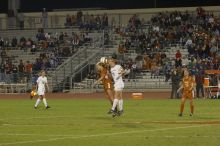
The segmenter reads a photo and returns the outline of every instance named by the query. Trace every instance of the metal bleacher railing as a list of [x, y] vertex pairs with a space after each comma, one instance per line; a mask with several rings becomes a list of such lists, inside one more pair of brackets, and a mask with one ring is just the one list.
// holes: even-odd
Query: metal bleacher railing
[[[94, 33], [93, 41], [83, 45], [78, 50], [74, 55], [64, 60], [64, 61], [59, 67], [52, 69], [48, 70], [48, 81], [54, 92], [65, 91], [65, 90], [72, 91], [75, 93], [80, 92], [93, 92], [101, 90], [101, 86], [100, 84], [97, 89], [93, 89], [91, 85], [93, 84], [94, 80], [92, 79], [86, 79], [86, 74], [92, 70], [94, 70], [94, 64], [98, 61], [101, 56], [109, 56], [116, 51], [116, 48], [120, 42], [124, 38], [112, 32], [110, 32], [111, 43], [107, 45], [104, 44], [104, 31], [98, 33]], [[152, 78], [150, 71], [143, 70], [134, 78], [125, 79], [125, 88], [128, 90], [141, 90], [157, 88], [170, 89], [170, 82], [166, 82], [163, 75], [159, 76], [156, 78]], [[22, 84], [18, 84], [12, 83], [4, 86], [3, 92], [23, 92], [28, 90], [28, 86], [30, 90], [30, 83]], [[183, 56], [187, 56], [188, 54], [187, 50], [182, 46], [178, 44], [173, 44], [166, 48], [166, 55], [170, 58], [174, 57], [175, 53], [178, 49], [182, 52]], [[127, 52], [126, 56], [137, 55], [135, 49], [131, 50]], [[22, 87], [21, 90], [16, 91], [16, 88], [19, 88]]]
[[48, 72], [49, 78], [48, 76], [48, 80], [54, 91], [62, 91], [66, 89], [70, 89], [74, 87], [74, 82], [77, 80], [82, 80], [83, 76], [91, 70], [90, 66], [94, 64], [97, 60], [98, 56], [103, 53], [102, 43], [101, 43], [103, 39], [103, 32], [99, 32], [101, 33], [93, 33], [93, 38], [91, 42], [87, 43], [80, 47], [76, 53], [65, 61], [65, 62], [53, 71]]
[[[165, 77], [164, 74], [160, 74], [156, 76], [152, 75], [151, 71], [149, 70], [139, 70], [139, 72], [133, 73], [135, 72], [131, 73], [136, 75], [131, 75], [131, 77], [127, 78], [124, 79], [125, 83], [125, 90], [130, 91], [144, 91], [150, 89], [162, 89], [169, 90], [171, 87], [171, 81], [165, 81]], [[82, 73], [81, 76], [81, 80], [77, 82], [73, 82], [73, 86], [74, 87], [70, 88], [71, 92], [76, 93], [86, 93], [97, 92], [102, 91], [102, 86], [101, 84], [95, 87], [94, 89], [92, 86], [95, 80], [96, 79], [89, 79], [85, 77], [83, 78]], [[166, 50], [166, 55], [170, 58], [175, 58], [175, 54], [177, 50], [180, 50], [183, 56], [188, 58], [188, 52], [186, 48], [185, 50], [185, 47], [178, 44], [171, 44], [170, 47], [167, 47], [163, 50]], [[131, 50], [124, 55], [128, 55], [128, 57], [132, 56], [132, 54], [135, 56], [137, 56], [135, 49], [133, 50]], [[118, 37], [119, 41], [118, 41], [119, 43], [122, 38]], [[86, 68], [86, 64], [85, 66], [82, 68]], [[93, 59], [96, 60], [98, 59]]]
[[[91, 91], [95, 91], [91, 87], [93, 80], [85, 79], [85, 74], [92, 70], [93, 70], [95, 62], [102, 56], [106, 56], [114, 53], [119, 42], [125, 38], [118, 37], [118, 38], [112, 36], [116, 35], [110, 28], [109, 31], [110, 37], [114, 43], [106, 45], [104, 43], [104, 31], [97, 30], [97, 35], [98, 36], [94, 37], [96, 41], [90, 43], [80, 47], [78, 52], [69, 58], [64, 61], [60, 66], [55, 69], [49, 71], [48, 74], [49, 75], [48, 80], [54, 91], [62, 91], [66, 89], [73, 89], [77, 92], [76, 88], [85, 89]], [[165, 82], [163, 76], [159, 77], [155, 79], [151, 79], [150, 72], [144, 70], [139, 74], [141, 78], [133, 78], [129, 79], [129, 81], [125, 78], [126, 84], [126, 89], [137, 89], [158, 88], [170, 88], [169, 82]], [[0, 30], [0, 33], [4, 36], [11, 38], [16, 34], [20, 34], [25, 32], [25, 36], [32, 36], [37, 32], [36, 28], [41, 28], [41, 22], [40, 17], [35, 17], [33, 22], [37, 24], [30, 27], [27, 21], [30, 18], [25, 18], [25, 30]], [[44, 28], [46, 32], [61, 32], [61, 31], [70, 33], [73, 31], [79, 31], [78, 27], [73, 26], [66, 28], [64, 24], [66, 16], [58, 16], [62, 18], [62, 22], [57, 25], [51, 20], [54, 18], [48, 18], [49, 22], [48, 28]], [[166, 53], [167, 57], [171, 58], [175, 56], [175, 52], [179, 48], [183, 55], [187, 56], [188, 55], [186, 50], [182, 49], [183, 47], [178, 44], [171, 44], [170, 47], [166, 47], [167, 52]], [[121, 18], [134, 15], [130, 13], [128, 14], [118, 14], [117, 26], [121, 26], [122, 22], [121, 23]], [[132, 49], [127, 52], [126, 56], [133, 56], [137, 55], [135, 49]], [[111, 45], [110, 49], [106, 49], [108, 45]], [[196, 11], [188, 13], [196, 14]], [[145, 13], [139, 13], [144, 17]], [[0, 22], [1, 23], [6, 20], [1, 19]], [[16, 26], [13, 28], [18, 29], [18, 27]], [[148, 13], [146, 15], [150, 14]]]

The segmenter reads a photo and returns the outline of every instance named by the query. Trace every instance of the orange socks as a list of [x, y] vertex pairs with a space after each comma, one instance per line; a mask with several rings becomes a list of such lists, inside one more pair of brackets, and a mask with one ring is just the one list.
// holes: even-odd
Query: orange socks
[[193, 115], [194, 112], [194, 106], [192, 105], [190, 105], [190, 110]]
[[184, 108], [184, 104], [181, 104], [180, 109], [180, 113], [183, 113]]

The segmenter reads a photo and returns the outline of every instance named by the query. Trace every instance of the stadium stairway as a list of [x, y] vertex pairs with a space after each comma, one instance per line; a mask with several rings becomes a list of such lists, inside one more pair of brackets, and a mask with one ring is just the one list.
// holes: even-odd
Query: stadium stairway
[[98, 54], [99, 54], [99, 51], [98, 51], [91, 46], [83, 46], [79, 48], [79, 49], [75, 54], [66, 60], [59, 66], [54, 70], [49, 72], [48, 73], [49, 76], [48, 79], [49, 84], [51, 84], [53, 90], [60, 90], [60, 87], [62, 91], [64, 87], [67, 81], [70, 84], [72, 84], [72, 78], [82, 69], [92, 61], [90, 60], [96, 59]]

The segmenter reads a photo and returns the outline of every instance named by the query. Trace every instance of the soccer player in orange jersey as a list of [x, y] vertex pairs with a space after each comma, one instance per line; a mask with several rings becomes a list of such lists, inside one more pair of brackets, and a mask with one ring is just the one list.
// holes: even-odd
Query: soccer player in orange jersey
[[182, 116], [183, 112], [186, 99], [189, 99], [190, 101], [190, 116], [192, 116], [194, 112], [193, 97], [193, 96], [194, 80], [192, 76], [190, 76], [188, 71], [186, 68], [184, 71], [184, 76], [181, 84], [182, 84], [180, 88], [179, 88], [177, 92], [180, 92], [182, 89], [182, 94], [181, 103], [179, 116]]
[[98, 62], [96, 65], [97, 70], [100, 76], [100, 78], [92, 85], [94, 86], [102, 81], [103, 87], [106, 94], [112, 106], [114, 98], [113, 90], [113, 87], [112, 78], [107, 68], [104, 63]]

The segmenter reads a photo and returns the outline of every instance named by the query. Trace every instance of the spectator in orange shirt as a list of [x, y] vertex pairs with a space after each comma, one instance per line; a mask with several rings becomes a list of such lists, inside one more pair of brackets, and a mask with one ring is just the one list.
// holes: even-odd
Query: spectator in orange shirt
[[27, 82], [30, 81], [32, 72], [33, 65], [28, 61], [27, 60], [27, 64], [25, 66], [25, 70], [26, 74]]

